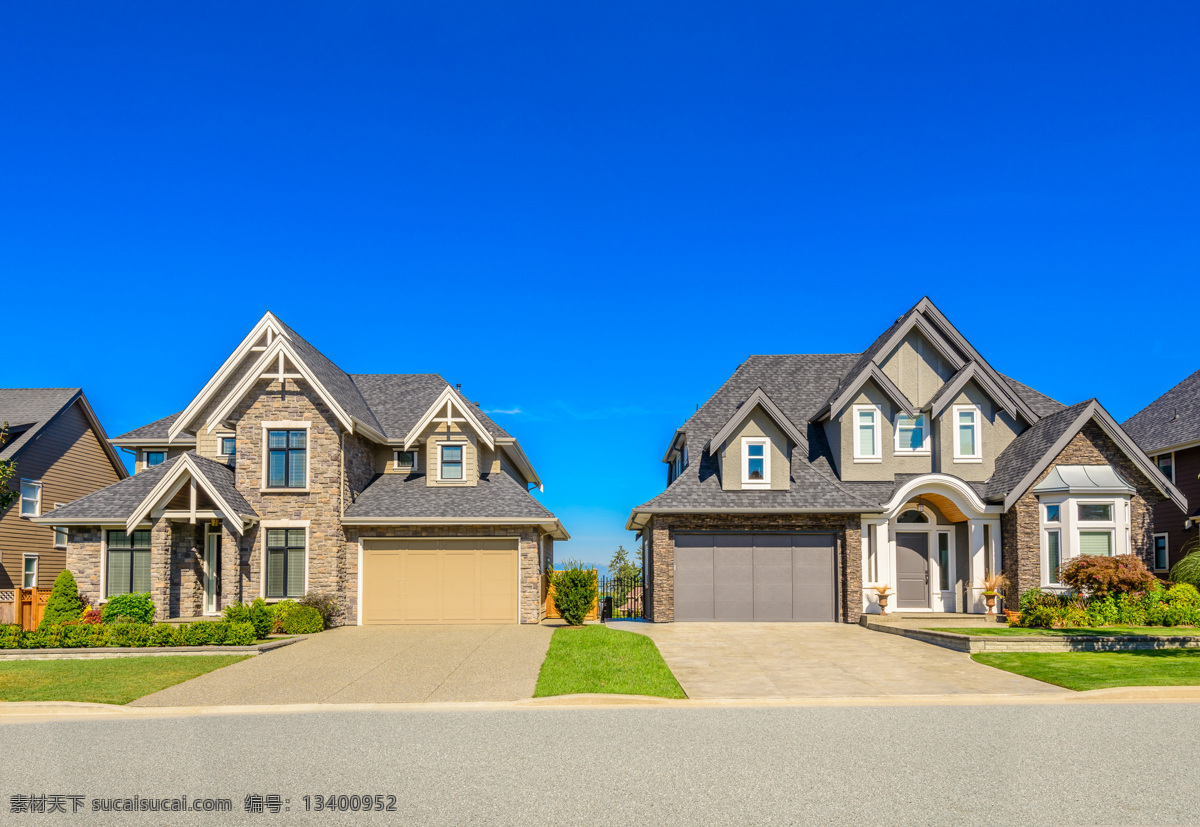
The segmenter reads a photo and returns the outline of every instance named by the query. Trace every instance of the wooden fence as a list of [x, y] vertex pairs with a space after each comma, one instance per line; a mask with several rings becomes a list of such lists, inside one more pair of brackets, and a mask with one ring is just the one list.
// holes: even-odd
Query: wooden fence
[[[554, 587], [547, 574], [543, 574], [541, 587], [542, 597], [542, 619], [561, 619], [561, 615], [558, 611], [553, 599], [554, 595]], [[594, 602], [585, 616], [585, 620], [598, 620], [598, 603]], [[594, 577], [598, 575], [597, 570], [592, 571]]]
[[12, 622], [20, 625], [24, 631], [31, 631], [36, 630], [42, 619], [52, 589], [27, 588], [14, 589], [15, 597], [13, 604], [14, 617]]

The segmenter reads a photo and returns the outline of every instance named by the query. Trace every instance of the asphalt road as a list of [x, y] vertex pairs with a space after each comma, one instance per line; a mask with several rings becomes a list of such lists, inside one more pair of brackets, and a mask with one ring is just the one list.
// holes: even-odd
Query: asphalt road
[[[370, 824], [931, 824], [1200, 824], [1197, 743], [1200, 705], [1115, 705], [744, 709], [572, 709], [501, 711], [332, 712], [0, 725], [7, 760], [0, 776], [0, 809], [5, 824]], [[233, 813], [91, 814], [92, 797], [213, 796], [233, 799]], [[395, 813], [303, 813], [305, 794], [396, 795]], [[11, 795], [84, 795], [82, 813], [62, 816], [12, 814]], [[288, 800], [289, 812], [246, 814], [246, 795], [278, 795]]]

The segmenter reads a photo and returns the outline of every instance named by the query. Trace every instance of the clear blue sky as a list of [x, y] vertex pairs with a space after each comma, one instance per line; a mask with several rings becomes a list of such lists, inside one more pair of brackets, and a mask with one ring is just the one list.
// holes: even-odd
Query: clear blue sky
[[562, 552], [601, 562], [632, 537], [622, 529], [630, 508], [662, 489], [661, 458], [672, 430], [751, 353], [859, 351], [920, 296], [928, 293], [997, 368], [1067, 403], [1095, 396], [1123, 420], [1199, 365], [1200, 9], [1195, 2], [792, 3], [292, 3], [7, 3], [0, 12], [0, 260], [6, 288], [4, 386], [84, 386], [111, 435], [182, 408], [266, 308], [276, 312], [349, 372], [441, 372], [519, 438], [547, 484], [543, 498], [576, 537]]

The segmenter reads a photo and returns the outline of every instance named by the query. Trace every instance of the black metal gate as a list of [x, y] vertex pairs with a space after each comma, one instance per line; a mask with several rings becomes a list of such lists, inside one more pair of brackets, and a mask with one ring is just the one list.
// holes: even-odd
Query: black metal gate
[[644, 597], [645, 589], [641, 572], [633, 575], [615, 576], [598, 576], [598, 594], [599, 608], [602, 619], [642, 619], [644, 615]]

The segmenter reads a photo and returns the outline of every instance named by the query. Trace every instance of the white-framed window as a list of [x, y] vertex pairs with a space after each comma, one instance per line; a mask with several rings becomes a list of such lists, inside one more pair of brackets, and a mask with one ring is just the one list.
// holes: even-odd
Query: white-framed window
[[162, 464], [165, 460], [166, 456], [166, 452], [161, 450], [146, 450], [144, 453], [144, 463], [147, 468]]
[[1169, 535], [1165, 533], [1158, 533], [1153, 535], [1153, 568], [1157, 571], [1166, 571], [1169, 567]]
[[404, 451], [394, 450], [393, 466], [394, 470], [406, 471], [410, 473], [415, 472], [417, 468], [417, 451]]
[[880, 411], [876, 406], [866, 405], [857, 405], [852, 408], [853, 426], [853, 456], [856, 461], [865, 462], [881, 462]]
[[980, 418], [980, 412], [978, 407], [973, 405], [955, 405], [952, 410], [954, 433], [953, 437], [954, 445], [954, 460], [964, 462], [982, 462]]
[[261, 486], [265, 491], [307, 491], [309, 487], [309, 468], [308, 457], [310, 422], [286, 421], [262, 422], [264, 456]]
[[1042, 585], [1057, 587], [1061, 585], [1056, 577], [1058, 568], [1077, 556], [1110, 556], [1129, 552], [1129, 501], [1125, 498], [1103, 498], [1058, 497], [1041, 505]]
[[106, 576], [105, 597], [129, 593], [149, 592], [151, 588], [151, 530], [139, 529], [130, 534], [123, 530], [108, 530], [105, 534]]
[[929, 437], [927, 422], [927, 417], [922, 413], [914, 417], [902, 413], [897, 415], [895, 422], [895, 450], [896, 454], [925, 455], [930, 454]]
[[939, 531], [937, 535], [938, 545], [938, 587], [941, 592], [950, 592], [950, 552], [950, 532]]
[[[67, 545], [68, 535], [68, 529], [64, 526], [54, 526], [54, 547], [57, 549], [65, 549]], [[55, 503], [55, 509], [62, 507], [63, 503]]]
[[37, 587], [38, 563], [39, 558], [37, 554], [25, 554], [23, 561], [23, 576], [22, 587], [26, 589], [31, 589]]
[[1159, 469], [1168, 480], [1173, 484], [1175, 483], [1174, 460], [1174, 452], [1160, 455], [1155, 458], [1156, 464]]
[[220, 453], [224, 456], [236, 456], [236, 437], [220, 437]]
[[771, 482], [771, 462], [770, 441], [764, 437], [743, 437], [741, 441], [742, 453], [742, 485], [746, 488], [770, 488]]
[[20, 517], [36, 517], [40, 516], [42, 482], [38, 481], [22, 479], [20, 485]]
[[466, 447], [464, 443], [448, 443], [439, 445], [438, 450], [439, 462], [438, 479], [445, 481], [460, 481], [464, 479]]

